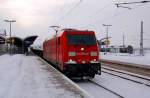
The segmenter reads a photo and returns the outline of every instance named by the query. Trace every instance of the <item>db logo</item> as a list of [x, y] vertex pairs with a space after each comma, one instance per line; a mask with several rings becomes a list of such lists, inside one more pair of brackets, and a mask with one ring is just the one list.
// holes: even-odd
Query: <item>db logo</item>
[[81, 55], [84, 56], [82, 55], [86, 56], [90, 54], [88, 53], [82, 52], [78, 52], [80, 53], [77, 53], [77, 55]]

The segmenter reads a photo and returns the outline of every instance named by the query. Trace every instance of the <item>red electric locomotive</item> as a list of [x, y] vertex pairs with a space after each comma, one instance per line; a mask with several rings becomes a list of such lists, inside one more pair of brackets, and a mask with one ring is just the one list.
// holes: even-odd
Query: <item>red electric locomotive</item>
[[92, 31], [85, 31], [70, 29], [65, 29], [60, 32], [62, 33], [58, 35], [53, 38], [48, 40], [43, 43], [43, 57], [47, 60], [54, 64], [58, 68], [66, 75], [70, 77], [90, 77], [94, 78], [95, 74], [101, 74], [101, 66], [99, 60], [99, 53], [98, 44], [95, 35], [96, 34]]

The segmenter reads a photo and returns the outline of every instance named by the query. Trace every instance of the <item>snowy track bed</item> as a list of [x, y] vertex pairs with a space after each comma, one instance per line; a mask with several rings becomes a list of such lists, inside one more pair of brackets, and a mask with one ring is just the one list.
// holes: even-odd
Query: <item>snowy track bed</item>
[[103, 66], [105, 66], [121, 70], [123, 70], [134, 73], [150, 77], [150, 62], [149, 58], [150, 56], [150, 51], [147, 50], [145, 55], [143, 56], [138, 55], [140, 54], [135, 54], [119, 53], [108, 53], [104, 55], [104, 53], [100, 53], [101, 55], [100, 54], [101, 61]]
[[114, 69], [105, 67], [102, 67], [102, 72], [108, 74], [121, 78], [123, 78], [123, 79], [131, 81], [139, 84], [146, 85], [146, 86], [150, 87], [150, 78], [148, 77], [143, 76], [136, 74], [127, 72]]
[[121, 98], [125, 98], [123, 96], [114, 91], [113, 91], [106, 87], [102, 85], [101, 85], [98, 83], [92, 80], [89, 80], [91, 83], [96, 85], [101, 88], [102, 88], [110, 93], [114, 94], [116, 96], [114, 97]]
[[106, 66], [107, 67], [116, 69], [121, 70], [127, 71], [133, 73], [141, 75], [150, 77], [150, 67], [148, 66], [134, 64], [122, 62], [115, 61], [105, 60], [100, 61], [102, 62], [102, 64], [101, 62], [102, 66]]
[[[135, 77], [128, 75], [130, 76], [125, 75], [115, 72], [109, 71], [109, 73], [107, 69], [107, 72], [106, 72], [102, 72], [102, 74], [101, 76], [97, 75], [93, 80], [92, 78], [92, 82], [88, 81], [77, 82], [78, 85], [90, 94], [96, 98], [100, 97], [103, 98], [150, 98], [150, 92], [149, 94], [150, 88], [150, 87], [144, 84], [149, 83], [149, 82], [150, 81], [139, 78]], [[118, 75], [122, 77], [115, 76]], [[142, 83], [138, 83], [138, 82], [144, 82]], [[133, 81], [129, 80], [132, 79]], [[102, 69], [103, 71], [104, 71], [104, 69]], [[111, 75], [114, 74], [116, 75]], [[139, 81], [137, 82], [134, 81]], [[109, 74], [110, 73], [112, 74]]]
[[80, 87], [86, 91], [92, 96], [94, 97], [92, 98], [124, 98], [117, 95], [119, 94], [114, 94], [114, 93], [103, 86], [101, 86], [98, 84], [94, 83], [90, 81], [84, 81], [80, 82], [76, 82]]

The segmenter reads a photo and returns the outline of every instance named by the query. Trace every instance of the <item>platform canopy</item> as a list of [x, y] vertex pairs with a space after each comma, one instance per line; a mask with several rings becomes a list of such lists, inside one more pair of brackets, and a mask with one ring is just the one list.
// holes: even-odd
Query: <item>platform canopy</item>
[[19, 47], [28, 47], [33, 44], [36, 39], [38, 36], [29, 36], [23, 39], [18, 37], [11, 37], [10, 39], [10, 37], [6, 39], [7, 43], [11, 43], [16, 46]]
[[38, 36], [29, 36], [24, 39], [23, 40], [24, 46], [28, 47], [34, 43], [34, 42]]

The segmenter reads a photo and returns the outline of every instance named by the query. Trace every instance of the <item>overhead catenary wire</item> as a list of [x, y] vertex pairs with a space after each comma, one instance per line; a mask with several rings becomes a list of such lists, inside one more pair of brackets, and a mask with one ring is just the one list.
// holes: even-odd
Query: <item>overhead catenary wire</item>
[[142, 3], [146, 3], [150, 2], [150, 1], [146, 0], [145, 1], [133, 2], [127, 2], [121, 3], [117, 3], [114, 5], [118, 5], [131, 4], [135, 4]]
[[[98, 9], [98, 10], [88, 17], [88, 18], [92, 18], [96, 16], [99, 16], [97, 15], [103, 12], [101, 11], [103, 11], [107, 8], [112, 7], [109, 5], [113, 5], [115, 1], [109, 0], [112, 2], [110, 2], [102, 7], [103, 8]], [[53, 24], [57, 24], [60, 23], [60, 22], [65, 20], [65, 17], [72, 13], [74, 9], [75, 9], [79, 6], [82, 1], [83, 0], [80, 0], [77, 4], [70, 9], [67, 13], [57, 20], [58, 21]]]
[[56, 21], [56, 24], [59, 23], [59, 22], [64, 20], [66, 16], [67, 16], [73, 12], [73, 10], [75, 10], [80, 4], [83, 0], [81, 0], [76, 4], [66, 13]]
[[[69, 2], [67, 0], [66, 3], [59, 8], [59, 11], [57, 15], [56, 16], [56, 17], [61, 16], [63, 10], [64, 11], [65, 10]], [[57, 20], [58, 20], [58, 19], [57, 18]]]
[[[112, 5], [113, 6], [115, 1], [109, 0], [112, 1], [108, 3], [102, 7], [97, 10], [95, 11], [97, 12], [95, 12], [90, 15], [84, 18], [87, 20], [90, 19], [90, 20], [95, 17], [98, 16], [98, 15], [103, 13], [105, 9], [110, 8], [108, 7], [112, 7], [109, 5]], [[76, 27], [80, 25], [75, 25]]]
[[[114, 19], [116, 17], [120, 15], [126, 14], [128, 11], [126, 11], [127, 9], [121, 12], [114, 14], [113, 17], [108, 17], [108, 21], [109, 19]], [[145, 5], [145, 4], [143, 4], [139, 6], [136, 6], [136, 7], [132, 8], [133, 10]], [[99, 37], [100, 36], [100, 33], [97, 34], [97, 37]], [[89, 26], [93, 26], [93, 25], [95, 26], [96, 24], [94, 24]], [[102, 22], [102, 21], [105, 21], [106, 19], [103, 20], [101, 21]], [[122, 26], [122, 27], [126, 27], [126, 26]], [[124, 12], [125, 12], [125, 13]], [[123, 13], [123, 14], [122, 13]], [[100, 21], [99, 21], [100, 22]]]
[[114, 4], [118, 7], [117, 8], [121, 7], [124, 8], [132, 9], [132, 8], [124, 6], [122, 5], [126, 5], [137, 4], [144, 3], [142, 4], [147, 3], [149, 3], [150, 1], [138, 1], [136, 2], [130, 2], [118, 3]]
[[[97, 21], [87, 24], [89, 25], [84, 26], [80, 27], [82, 26], [76, 25], [77, 26], [81, 28], [84, 28], [94, 26], [99, 22], [107, 21], [114, 18], [115, 17], [120, 16], [118, 15], [122, 15], [126, 13], [125, 11], [127, 10], [121, 12], [120, 12], [113, 14], [115, 15], [109, 16], [100, 20], [95, 20]], [[83, 0], [80, 0], [76, 5], [72, 7], [69, 11], [58, 20], [57, 23], [63, 21], [64, 21], [65, 17], [66, 17], [72, 13], [74, 9], [75, 9], [79, 6], [82, 1]], [[96, 15], [97, 16], [96, 12], [97, 13], [101, 13], [99, 12], [103, 11], [105, 8], [111, 7], [107, 5], [109, 5], [114, 2], [114, 1], [106, 5], [100, 9], [95, 12]], [[95, 15], [90, 15], [93, 17], [95, 17]], [[137, 7], [133, 8], [134, 9]], [[108, 6], [109, 7], [107, 7], [107, 6]], [[139, 6], [138, 5], [138, 7], [139, 7]], [[128, 12], [129, 11], [127, 11], [127, 12]], [[125, 13], [124, 13], [124, 12], [125, 12]]]
[[[107, 21], [113, 19], [118, 16], [121, 15], [126, 14], [129, 10], [127, 8], [126, 10], [119, 12], [116, 13], [111, 16], [109, 16], [100, 20], [96, 20], [95, 22], [91, 23], [88, 24], [82, 27], [83, 28], [94, 26], [98, 23], [100, 22]], [[146, 4], [141, 4], [143, 5], [139, 5], [131, 9], [134, 10]]]
[[[70, 9], [67, 13], [57, 20], [58, 21], [54, 23], [57, 24], [59, 22], [64, 20], [66, 16], [67, 16], [72, 13], [74, 9], [75, 9], [79, 6], [82, 1], [83, 0], [80, 0], [74, 7]], [[107, 4], [103, 7], [99, 9], [91, 15], [88, 17], [91, 18], [97, 16], [100, 12], [101, 14], [103, 10], [109, 7], [111, 6], [109, 5], [113, 5], [115, 1], [113, 1]], [[111, 1], [112, 0], [110, 0], [110, 1]]]
[[102, 13], [102, 11], [105, 11], [103, 10], [107, 8], [111, 6], [109, 5], [111, 5], [116, 1], [113, 1], [107, 4], [101, 8], [99, 9], [90, 16], [91, 18], [96, 16], [100, 13]]

